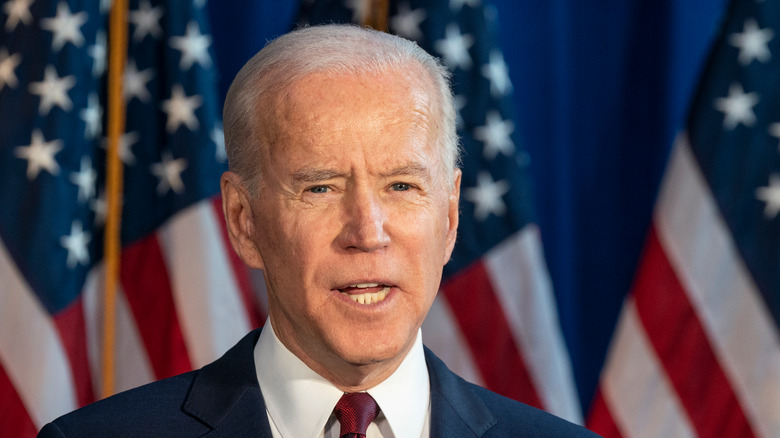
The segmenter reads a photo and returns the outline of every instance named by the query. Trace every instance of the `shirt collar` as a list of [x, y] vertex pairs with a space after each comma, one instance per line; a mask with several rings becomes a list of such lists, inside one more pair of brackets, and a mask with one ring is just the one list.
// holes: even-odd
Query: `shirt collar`
[[[343, 393], [329, 382], [309, 368], [283, 345], [274, 332], [269, 319], [263, 329], [254, 350], [257, 376], [266, 405], [269, 417], [284, 437], [320, 437], [334, 407]], [[376, 401], [384, 415], [395, 437], [420, 437], [429, 410], [430, 396], [430, 383], [419, 329], [413, 346], [396, 371], [383, 382], [367, 391]]]

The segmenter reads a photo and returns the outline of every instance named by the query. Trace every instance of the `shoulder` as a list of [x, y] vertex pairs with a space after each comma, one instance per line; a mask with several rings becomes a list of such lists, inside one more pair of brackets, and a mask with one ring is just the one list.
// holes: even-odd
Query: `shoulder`
[[41, 430], [39, 437], [60, 436], [135, 436], [140, 432], [158, 431], [163, 436], [173, 436], [177, 424], [184, 425], [188, 416], [180, 409], [197, 371], [194, 371], [151, 383], [126, 391], [96, 402], [58, 418]]

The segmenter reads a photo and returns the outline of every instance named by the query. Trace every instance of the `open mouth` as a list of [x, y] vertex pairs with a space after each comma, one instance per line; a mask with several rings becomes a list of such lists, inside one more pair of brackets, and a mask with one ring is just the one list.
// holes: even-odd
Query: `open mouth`
[[391, 286], [377, 283], [360, 283], [337, 289], [340, 293], [348, 297], [359, 304], [373, 304], [383, 301], [387, 296], [391, 290]]

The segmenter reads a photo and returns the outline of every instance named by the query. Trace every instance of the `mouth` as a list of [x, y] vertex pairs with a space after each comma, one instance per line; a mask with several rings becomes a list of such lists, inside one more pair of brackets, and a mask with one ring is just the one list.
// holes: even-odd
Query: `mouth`
[[374, 304], [385, 300], [393, 286], [376, 283], [356, 283], [342, 288], [338, 288], [338, 291], [343, 295], [348, 297], [357, 303], [367, 305]]

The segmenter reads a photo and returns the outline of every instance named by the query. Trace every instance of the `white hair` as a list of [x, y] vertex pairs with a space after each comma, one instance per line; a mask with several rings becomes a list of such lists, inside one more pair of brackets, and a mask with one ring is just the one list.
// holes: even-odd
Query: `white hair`
[[357, 26], [329, 24], [302, 28], [284, 35], [272, 41], [246, 63], [236, 76], [228, 92], [223, 112], [225, 142], [230, 168], [242, 178], [250, 193], [255, 194], [259, 191], [261, 170], [257, 152], [261, 146], [257, 113], [262, 108], [261, 102], [273, 102], [269, 98], [298, 80], [314, 73], [345, 75], [386, 72], [395, 69], [408, 69], [410, 65], [421, 67], [421, 73], [426, 74], [436, 93], [432, 100], [439, 113], [433, 117], [444, 168], [450, 178], [459, 164], [459, 150], [452, 93], [449, 84], [449, 72], [439, 61], [412, 42], [389, 34]]

